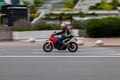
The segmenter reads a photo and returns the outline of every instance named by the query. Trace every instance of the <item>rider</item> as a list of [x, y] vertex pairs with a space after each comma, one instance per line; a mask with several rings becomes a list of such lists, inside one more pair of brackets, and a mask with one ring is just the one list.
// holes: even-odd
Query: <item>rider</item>
[[72, 27], [71, 25], [68, 25], [64, 23], [63, 23], [59, 26], [61, 26], [62, 31], [61, 31], [57, 33], [53, 34], [53, 36], [57, 35], [61, 35], [60, 39], [59, 37], [57, 41], [60, 46], [63, 46], [64, 45], [63, 40], [64, 40], [71, 37], [72, 36], [70, 30]]

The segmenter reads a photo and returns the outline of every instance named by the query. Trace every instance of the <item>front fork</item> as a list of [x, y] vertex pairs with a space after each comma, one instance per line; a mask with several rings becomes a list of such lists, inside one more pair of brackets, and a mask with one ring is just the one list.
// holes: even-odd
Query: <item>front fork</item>
[[50, 44], [52, 42], [49, 40], [46, 41], [49, 47]]
[[52, 41], [48, 40], [46, 41], [48, 45], [52, 44], [54, 47], [54, 43]]

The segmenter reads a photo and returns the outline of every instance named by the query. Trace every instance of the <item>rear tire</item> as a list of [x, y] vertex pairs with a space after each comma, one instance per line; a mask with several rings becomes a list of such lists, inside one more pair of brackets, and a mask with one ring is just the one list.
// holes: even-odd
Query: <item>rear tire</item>
[[69, 50], [71, 52], [76, 52], [78, 49], [78, 45], [74, 42], [73, 42], [69, 43], [68, 51]]
[[51, 52], [53, 49], [53, 45], [52, 44], [48, 45], [47, 41], [43, 46], [43, 50], [46, 52]]

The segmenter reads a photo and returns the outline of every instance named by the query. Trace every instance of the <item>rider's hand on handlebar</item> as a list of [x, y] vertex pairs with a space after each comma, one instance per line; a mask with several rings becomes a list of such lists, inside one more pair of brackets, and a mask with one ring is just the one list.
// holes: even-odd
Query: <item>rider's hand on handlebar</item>
[[55, 36], [55, 34], [52, 34], [52, 36]]

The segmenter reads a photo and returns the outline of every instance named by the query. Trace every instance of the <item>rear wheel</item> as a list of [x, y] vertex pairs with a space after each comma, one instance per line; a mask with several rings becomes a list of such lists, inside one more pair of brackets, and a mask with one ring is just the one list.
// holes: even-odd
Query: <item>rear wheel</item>
[[53, 49], [53, 45], [52, 44], [48, 44], [48, 42], [46, 42], [43, 46], [43, 50], [46, 52], [51, 52]]
[[71, 52], [76, 52], [78, 49], [78, 45], [74, 42], [73, 42], [69, 43], [68, 51], [69, 50]]

